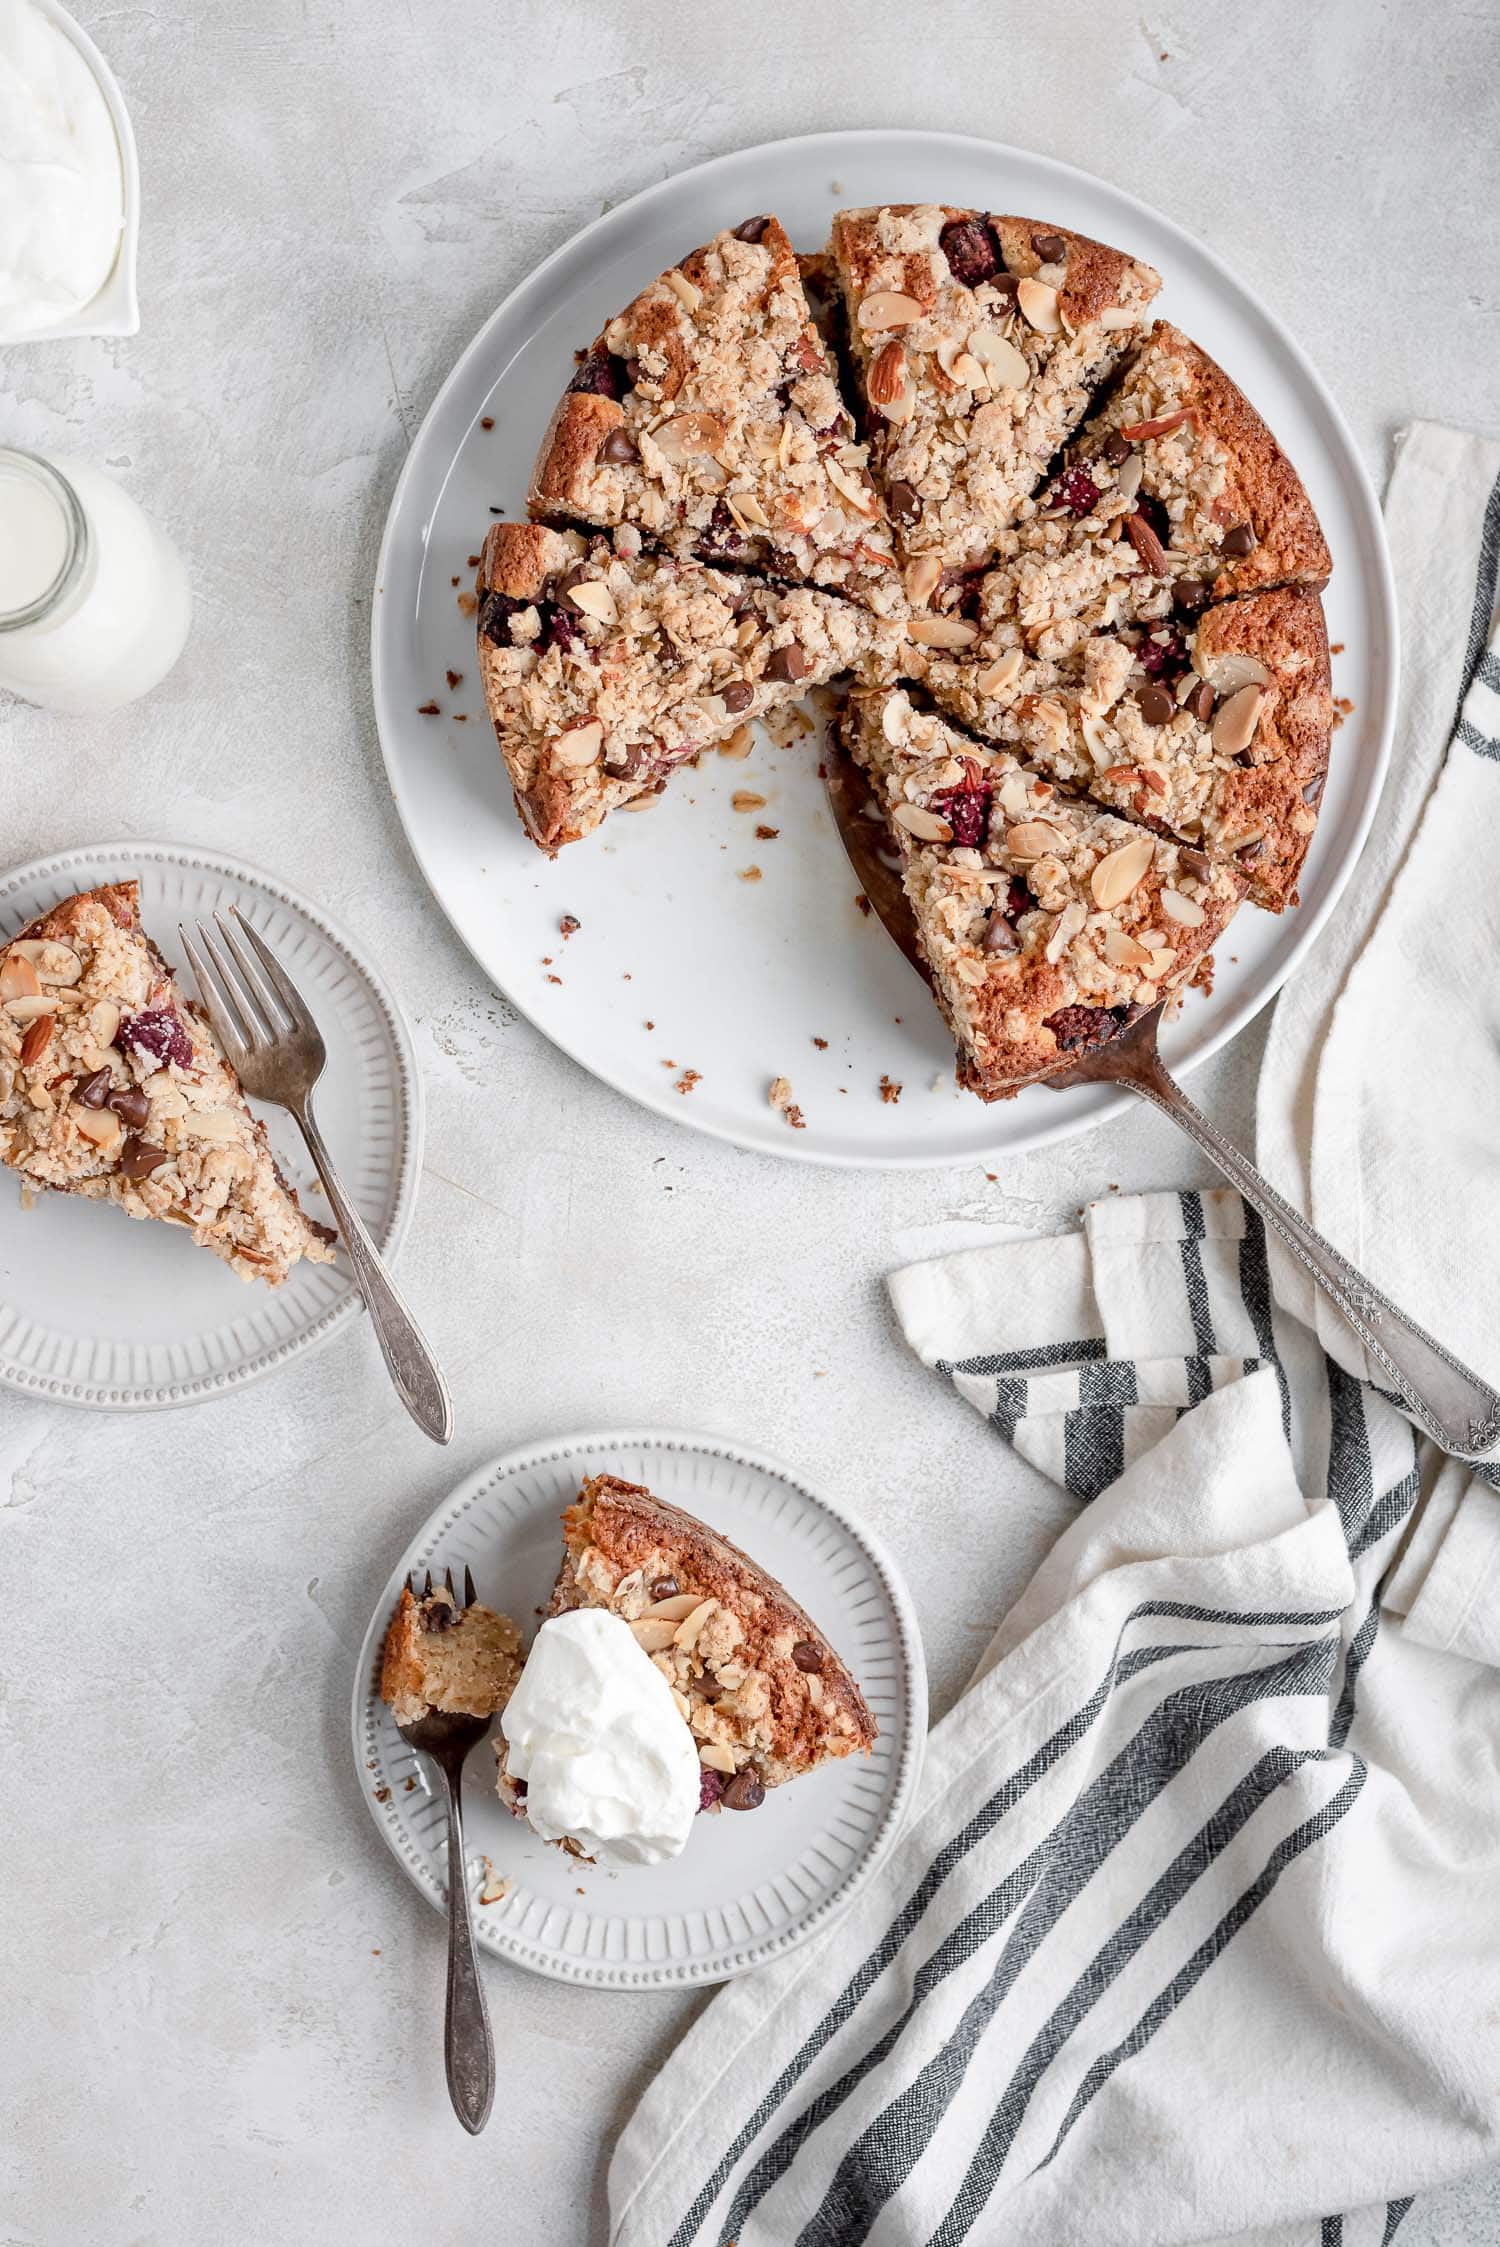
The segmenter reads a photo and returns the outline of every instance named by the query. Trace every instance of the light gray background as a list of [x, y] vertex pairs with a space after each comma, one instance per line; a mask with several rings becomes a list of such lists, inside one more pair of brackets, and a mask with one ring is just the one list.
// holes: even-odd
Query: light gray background
[[[862, 1513], [890, 1540], [918, 1602], [939, 1713], [1062, 1520], [1060, 1506], [897, 1342], [880, 1282], [893, 1263], [1002, 1228], [1062, 1228], [1094, 1193], [1200, 1180], [1195, 1154], [1149, 1111], [999, 1175], [837, 1175], [742, 1155], [636, 1112], [552, 1051], [477, 975], [417, 879], [384, 789], [366, 684], [369, 587], [382, 518], [411, 433], [458, 348], [523, 273], [611, 201], [721, 150], [798, 131], [888, 123], [945, 127], [1019, 142], [1107, 175], [1203, 235], [1288, 322], [1328, 379], [1381, 481], [1392, 431], [1414, 413], [1500, 428], [1500, 320], [1495, 297], [1497, 18], [1483, 7], [1263, 0], [1253, 8], [758, 0], [754, 6], [450, 0], [80, 0], [79, 12], [122, 78], [142, 149], [142, 332], [133, 339], [0, 350], [0, 439], [99, 457], [163, 518], [188, 553], [199, 609], [184, 661], [144, 706], [95, 722], [0, 706], [0, 832], [6, 862], [109, 835], [174, 838], [238, 851], [305, 889], [374, 947], [412, 1015], [428, 1091], [427, 1174], [401, 1274], [452, 1378], [460, 1433], [445, 1458], [405, 1423], [365, 1331], [245, 1395], [143, 1424], [0, 1400], [0, 1558], [7, 1614], [0, 1700], [5, 2128], [0, 2239], [30, 2247], [525, 2237], [531, 2247], [601, 2241], [606, 2147], [693, 2001], [581, 1993], [489, 1965], [501, 2084], [488, 2135], [469, 2142], [448, 2112], [440, 2062], [442, 1927], [387, 1858], [357, 1799], [344, 1731], [351, 1659], [390, 1559], [459, 1474], [518, 1440], [611, 1421], [689, 1424], [766, 1444]], [[1420, 2199], [1402, 2246], [1500, 2240], [1500, 2198], [1480, 2180]], [[1252, 1030], [1193, 1086], [1220, 1124], [1247, 1133], [1260, 1039]]]

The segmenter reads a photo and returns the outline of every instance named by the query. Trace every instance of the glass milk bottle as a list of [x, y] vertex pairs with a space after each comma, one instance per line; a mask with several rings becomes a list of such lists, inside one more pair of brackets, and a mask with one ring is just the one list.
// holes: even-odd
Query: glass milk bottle
[[68, 458], [49, 459], [0, 446], [0, 686], [49, 710], [72, 713], [109, 712], [145, 694], [167, 674], [183, 648], [191, 621], [191, 594], [178, 551], [118, 483], [92, 464]]

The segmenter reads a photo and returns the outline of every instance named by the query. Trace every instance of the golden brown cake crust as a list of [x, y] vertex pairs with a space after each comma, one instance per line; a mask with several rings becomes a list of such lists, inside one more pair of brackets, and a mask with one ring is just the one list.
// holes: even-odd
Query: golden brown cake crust
[[1279, 913], [1293, 897], [1294, 888], [1311, 841], [1328, 766], [1334, 720], [1330, 652], [1322, 601], [1314, 589], [1290, 587], [1271, 590], [1221, 604], [1203, 613], [1197, 632], [1197, 660], [1209, 666], [1220, 652], [1257, 657], [1267, 668], [1272, 688], [1256, 736], [1256, 762], [1240, 769], [1225, 797], [1238, 827], [1263, 834], [1263, 847], [1237, 854], [1256, 902]]
[[613, 429], [622, 426], [625, 417], [619, 402], [601, 395], [568, 391], [559, 400], [540, 447], [528, 494], [528, 509], [539, 515], [580, 510], [584, 507], [587, 484], [600, 448]]
[[743, 1685], [703, 1706], [699, 1681], [690, 1673], [717, 1618], [702, 1626], [696, 1651], [677, 1666], [701, 1746], [721, 1735], [734, 1751], [735, 1769], [752, 1762], [767, 1786], [789, 1779], [832, 1756], [868, 1751], [878, 1734], [874, 1719], [855, 1680], [824, 1634], [783, 1586], [726, 1537], [643, 1487], [603, 1474], [584, 1483], [578, 1501], [563, 1514], [567, 1551], [548, 1612], [555, 1614], [580, 1605], [632, 1606], [640, 1570], [648, 1571], [640, 1606], [647, 1621], [652, 1578], [675, 1577], [681, 1598], [714, 1603], [739, 1627], [720, 1669], [765, 1682], [764, 1709], [758, 1686], [744, 1739], [735, 1739], [729, 1719]]

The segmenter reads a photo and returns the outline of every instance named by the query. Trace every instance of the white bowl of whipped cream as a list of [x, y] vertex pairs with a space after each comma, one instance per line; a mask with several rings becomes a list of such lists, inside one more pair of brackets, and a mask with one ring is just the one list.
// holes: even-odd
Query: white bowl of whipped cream
[[140, 193], [134, 133], [117, 82], [96, 45], [56, 0], [0, 0], [0, 345], [74, 337], [133, 334], [139, 329], [136, 265]]

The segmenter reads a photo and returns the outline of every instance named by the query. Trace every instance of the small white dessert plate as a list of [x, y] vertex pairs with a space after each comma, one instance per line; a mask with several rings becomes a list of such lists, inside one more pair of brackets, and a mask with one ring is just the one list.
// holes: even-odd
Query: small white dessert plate
[[[184, 1405], [242, 1386], [339, 1333], [364, 1308], [342, 1253], [332, 1265], [299, 1264], [278, 1289], [251, 1287], [176, 1226], [132, 1221], [116, 1209], [63, 1194], [41, 1193], [25, 1208], [16, 1175], [0, 1169], [0, 1385], [54, 1402], [135, 1412]], [[103, 883], [138, 878], [143, 924], [192, 996], [196, 990], [180, 951], [177, 926], [238, 905], [274, 948], [309, 1004], [327, 1045], [328, 1065], [317, 1095], [318, 1113], [348, 1189], [385, 1256], [394, 1256], [411, 1215], [421, 1160], [422, 1093], [409, 1033], [392, 994], [362, 951], [299, 894], [241, 862], [184, 846], [127, 843], [74, 850], [0, 874], [0, 940], [71, 894]], [[327, 1205], [294, 1123], [277, 1109], [260, 1108], [278, 1162], [311, 1216], [327, 1218]]]
[[[641, 816], [619, 816], [550, 863], [527, 839], [516, 816], [477, 680], [469, 559], [496, 513], [522, 514], [532, 460], [573, 358], [640, 287], [723, 226], [775, 210], [799, 249], [821, 245], [840, 205], [936, 200], [1052, 219], [1146, 257], [1165, 277], [1154, 310], [1190, 332], [1242, 385], [1303, 474], [1336, 564], [1326, 602], [1336, 692], [1354, 705], [1338, 736], [1298, 909], [1277, 918], [1246, 907], [1218, 948], [1212, 993], [1193, 991], [1161, 1038], [1167, 1062], [1180, 1073], [1216, 1051], [1266, 1003], [1314, 940], [1356, 862], [1379, 792], [1393, 725], [1397, 624], [1380, 513], [1357, 448], [1327, 389], [1273, 313], [1197, 239], [1115, 186], [1030, 152], [944, 133], [882, 129], [819, 135], [738, 151], [671, 178], [610, 210], [530, 274], [483, 327], [437, 394], [396, 486], [377, 570], [372, 629], [375, 705], [390, 784], [410, 842], [435, 896], [485, 971], [542, 1030], [595, 1075], [663, 1116], [765, 1153], [842, 1165], [913, 1167], [989, 1161], [1074, 1134], [1130, 1106], [1132, 1095], [1101, 1086], [1034, 1091], [992, 1107], [955, 1088], [952, 1044], [926, 990], [879, 925], [856, 910], [856, 886], [830, 815], [810, 741], [778, 751], [760, 734], [748, 763], [706, 755]], [[807, 1128], [793, 1131], [766, 1099], [774, 1077], [788, 1077]], [[564, 948], [557, 931], [564, 914], [583, 924]], [[766, 801], [737, 811], [739, 791]]]
[[607, 1471], [643, 1484], [722, 1531], [777, 1577], [816, 1620], [858, 1679], [880, 1729], [870, 1757], [853, 1756], [770, 1792], [759, 1811], [699, 1816], [683, 1854], [663, 1866], [606, 1871], [544, 1843], [500, 1805], [489, 1740], [472, 1750], [464, 1777], [465, 1847], [478, 1942], [494, 1954], [541, 1973], [599, 1988], [671, 1988], [721, 1981], [778, 1956], [822, 1927], [855, 1896], [903, 1825], [918, 1778], [927, 1720], [925, 1668], [911, 1604], [885, 1553], [846, 1513], [762, 1454], [708, 1437], [649, 1431], [570, 1437], [512, 1452], [478, 1471], [431, 1516], [390, 1576], [364, 1638], [353, 1683], [352, 1744], [359, 1785], [382, 1838], [434, 1908], [447, 1908], [445, 1818], [425, 1760], [403, 1742], [377, 1688], [385, 1633], [408, 1570], [471, 1569], [480, 1600], [515, 1617], [528, 1640], [549, 1597], [562, 1552], [559, 1517], [588, 1475]]

